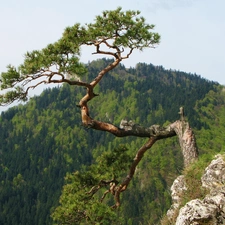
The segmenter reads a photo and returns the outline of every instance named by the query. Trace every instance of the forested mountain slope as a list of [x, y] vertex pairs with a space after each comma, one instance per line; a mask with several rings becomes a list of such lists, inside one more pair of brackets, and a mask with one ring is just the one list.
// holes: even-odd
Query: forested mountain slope
[[175, 224], [192, 224], [194, 220], [199, 224], [224, 224], [224, 185], [224, 161], [225, 141], [224, 137], [225, 127], [225, 106], [225, 88], [220, 86], [216, 92], [212, 91], [206, 94], [205, 98], [197, 102], [195, 109], [199, 114], [200, 120], [207, 126], [203, 126], [200, 130], [196, 130], [196, 134], [199, 150], [201, 154], [198, 160], [182, 171], [182, 175], [179, 175], [173, 183], [171, 190], [171, 195], [173, 204], [164, 217], [161, 222], [162, 225]]
[[[98, 155], [105, 151], [109, 151], [121, 144], [125, 144], [129, 150], [129, 154], [133, 154], [143, 140], [131, 137], [121, 139], [105, 133], [84, 128], [80, 121], [80, 111], [76, 106], [82, 94], [85, 90], [66, 85], [59, 88], [47, 89], [40, 96], [32, 98], [26, 105], [12, 108], [1, 114], [0, 125], [0, 224], [8, 225], [27, 224], [36, 224], [40, 225], [52, 223], [50, 215], [58, 203], [64, 181], [64, 176], [68, 173], [78, 170], [84, 165], [88, 165], [93, 162]], [[166, 70], [161, 66], [139, 63], [136, 67], [128, 69], [121, 65], [107, 75], [100, 85], [96, 87], [96, 93], [100, 94], [91, 103], [92, 117], [107, 121], [111, 121], [119, 126], [121, 119], [126, 118], [131, 119], [140, 124], [150, 125], [155, 124], [163, 124], [177, 120], [180, 106], [184, 106], [186, 115], [191, 125], [197, 132], [197, 141], [203, 153], [207, 153], [208, 149], [212, 153], [225, 146], [219, 135], [225, 129], [223, 126], [219, 126], [225, 115], [220, 112], [225, 107], [221, 89], [217, 83], [205, 80], [199, 76], [178, 71]], [[176, 138], [172, 138], [156, 144], [145, 156], [128, 191], [124, 194], [121, 213], [125, 219], [125, 224], [156, 224], [170, 206], [171, 201], [168, 189], [173, 180], [182, 169], [182, 158]], [[85, 79], [90, 81], [108, 60], [103, 59], [91, 62], [87, 65], [89, 73]], [[218, 134], [218, 140], [213, 138]], [[213, 133], [216, 128], [218, 133]], [[207, 143], [209, 137], [211, 141]]]

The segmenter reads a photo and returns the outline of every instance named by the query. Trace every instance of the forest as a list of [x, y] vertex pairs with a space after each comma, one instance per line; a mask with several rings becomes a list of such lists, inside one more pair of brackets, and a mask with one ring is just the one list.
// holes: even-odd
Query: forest
[[[80, 109], [76, 106], [86, 90], [66, 84], [60, 86], [47, 89], [39, 96], [33, 97], [25, 104], [13, 107], [1, 113], [0, 124], [0, 224], [9, 225], [33, 225], [54, 224], [54, 217], [57, 217], [57, 210], [64, 196], [75, 181], [75, 174], [87, 174], [93, 165], [97, 165], [109, 156], [111, 161], [114, 153], [119, 149], [127, 156], [127, 163], [134, 157], [137, 147], [143, 144], [144, 139], [133, 137], [119, 138], [105, 132], [95, 131], [82, 125], [80, 118]], [[122, 64], [107, 73], [107, 78], [97, 85], [95, 91], [100, 94], [89, 105], [92, 116], [100, 120], [119, 125], [122, 119], [131, 120], [138, 124], [149, 126], [153, 124], [165, 125], [179, 119], [179, 109], [182, 105], [185, 110], [185, 116], [195, 133], [200, 156], [199, 157], [206, 161], [214, 155], [225, 150], [225, 141], [222, 135], [225, 130], [225, 94], [224, 87], [215, 82], [204, 79], [198, 75], [172, 70], [167, 70], [160, 66], [143, 63], [138, 63], [135, 67], [127, 68]], [[177, 137], [158, 141], [145, 155], [138, 167], [134, 177], [126, 191], [122, 194], [121, 206], [116, 216], [120, 221], [114, 224], [132, 225], [147, 224], [158, 224], [171, 205], [170, 187], [174, 179], [183, 172], [183, 160]], [[111, 60], [103, 58], [89, 62], [86, 66], [88, 71], [83, 80], [92, 80], [100, 69], [108, 65]], [[118, 166], [118, 162], [110, 161], [108, 164]], [[120, 175], [124, 175], [125, 168], [121, 168]], [[111, 171], [101, 171], [103, 176]]]

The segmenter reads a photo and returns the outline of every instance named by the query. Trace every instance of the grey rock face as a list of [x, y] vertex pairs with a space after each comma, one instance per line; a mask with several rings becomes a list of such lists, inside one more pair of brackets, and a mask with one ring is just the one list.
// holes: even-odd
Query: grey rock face
[[[217, 155], [215, 158], [206, 169], [201, 179], [202, 183], [202, 187], [198, 187], [200, 188], [204, 187], [208, 190], [209, 194], [207, 194], [203, 200], [197, 199], [192, 200], [188, 202], [185, 206], [180, 209], [178, 216], [176, 220], [176, 225], [198, 225], [205, 224], [216, 225], [225, 224], [225, 162], [222, 155]], [[180, 187], [184, 186], [183, 177], [179, 184], [179, 180], [174, 180], [175, 184], [171, 187], [172, 195], [173, 202], [175, 206], [179, 207], [179, 200], [178, 196], [181, 194], [180, 190], [186, 190], [183, 188], [173, 188], [176, 187]], [[174, 215], [170, 208], [168, 212], [168, 216], [169, 218]]]
[[184, 175], [179, 175], [174, 181], [172, 186], [171, 187], [171, 193], [172, 201], [173, 203], [171, 207], [167, 212], [167, 217], [170, 219], [172, 219], [176, 211], [180, 206], [180, 205], [182, 198], [181, 198], [183, 194], [187, 189], [184, 177]]
[[198, 199], [194, 199], [186, 204], [185, 206], [181, 208], [178, 216], [176, 221], [176, 225], [189, 225], [208, 224], [222, 224], [224, 223], [219, 223], [218, 219], [219, 211], [220, 211], [217, 205], [213, 204], [209, 204], [203, 200], [204, 201], [202, 201]]
[[211, 190], [212, 189], [223, 186], [225, 183], [225, 162], [223, 159], [222, 155], [216, 155], [215, 158], [205, 170], [205, 172], [201, 179], [202, 183], [202, 186]]

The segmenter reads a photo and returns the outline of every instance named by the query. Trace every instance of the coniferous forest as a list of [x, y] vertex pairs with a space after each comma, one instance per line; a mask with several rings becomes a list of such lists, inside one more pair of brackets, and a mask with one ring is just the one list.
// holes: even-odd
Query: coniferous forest
[[[84, 170], [86, 166], [93, 164], [99, 156], [105, 152], [110, 152], [122, 145], [126, 147], [128, 154], [133, 158], [138, 147], [143, 143], [144, 139], [129, 137], [121, 139], [105, 132], [96, 131], [82, 126], [80, 118], [80, 111], [76, 106], [85, 90], [82, 88], [66, 85], [45, 90], [40, 96], [32, 97], [27, 104], [13, 107], [1, 113], [0, 120], [0, 225], [36, 225], [53, 224], [51, 215], [59, 204], [59, 200], [67, 177], [76, 171]], [[182, 105], [185, 110], [185, 116], [194, 130], [199, 148], [200, 157], [207, 157], [225, 150], [225, 141], [222, 136], [225, 131], [225, 89], [217, 83], [202, 78], [198, 75], [172, 70], [166, 70], [161, 66], [143, 63], [139, 63], [131, 69], [121, 65], [107, 74], [107, 78], [103, 80], [96, 88], [99, 95], [90, 104], [92, 116], [99, 120], [112, 122], [119, 126], [121, 119], [132, 120], [141, 125], [150, 126], [154, 124], [165, 125], [179, 119], [178, 111]], [[122, 225], [157, 224], [171, 205], [170, 186], [177, 175], [182, 173], [183, 161], [177, 138], [175, 137], [157, 142], [144, 156], [127, 191], [122, 195], [122, 203], [119, 213], [123, 218]], [[85, 78], [86, 80], [94, 78], [99, 69], [108, 64], [108, 59], [101, 59], [87, 63], [88, 71]]]

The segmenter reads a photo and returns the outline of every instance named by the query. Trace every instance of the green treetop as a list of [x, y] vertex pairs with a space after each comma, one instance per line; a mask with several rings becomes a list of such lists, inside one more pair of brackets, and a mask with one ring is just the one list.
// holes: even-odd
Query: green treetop
[[[35, 50], [31, 52], [27, 52], [23, 63], [17, 68], [11, 65], [8, 66], [6, 72], [1, 73], [1, 89], [7, 91], [0, 95], [0, 105], [8, 104], [16, 100], [27, 100], [29, 90], [34, 88], [43, 83], [67, 83], [71, 85], [83, 86], [87, 88], [89, 95], [86, 99], [90, 100], [93, 96], [93, 89], [96, 85], [107, 72], [117, 66], [123, 60], [129, 57], [132, 53], [134, 49], [142, 50], [145, 48], [153, 47], [159, 43], [160, 37], [158, 33], [152, 32], [154, 25], [147, 24], [144, 18], [140, 16], [140, 11], [129, 11], [123, 12], [120, 7], [113, 11], [104, 11], [101, 15], [96, 17], [93, 23], [82, 25], [78, 23], [72, 26], [66, 28], [61, 38], [56, 42], [47, 46], [41, 50]], [[86, 68], [79, 60], [81, 52], [81, 47], [87, 47], [94, 46], [95, 50], [94, 54], [109, 56], [114, 57], [114, 62], [107, 67], [102, 69], [93, 81], [89, 83], [81, 81], [82, 75], [86, 72]], [[84, 103], [80, 102], [80, 107]]]

